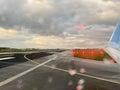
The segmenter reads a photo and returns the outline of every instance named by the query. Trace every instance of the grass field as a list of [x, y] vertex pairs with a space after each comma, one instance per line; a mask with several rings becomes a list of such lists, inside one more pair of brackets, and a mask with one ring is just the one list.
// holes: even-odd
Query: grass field
[[65, 51], [62, 49], [0, 49], [0, 53], [15, 52], [55, 52], [53, 51], [57, 52]]

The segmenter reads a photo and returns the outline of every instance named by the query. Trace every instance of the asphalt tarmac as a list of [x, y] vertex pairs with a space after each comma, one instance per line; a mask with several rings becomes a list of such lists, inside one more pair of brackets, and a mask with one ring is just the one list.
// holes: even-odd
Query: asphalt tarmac
[[[2, 65], [4, 66], [0, 68], [0, 74], [1, 72], [0, 79], [0, 90], [120, 90], [120, 68], [118, 64], [111, 64], [95, 61], [91, 61], [78, 58], [75, 58], [72, 56], [70, 51], [66, 51], [66, 52], [59, 53], [47, 56], [41, 58], [31, 59], [30, 58], [28, 55], [23, 54], [19, 56], [19, 60], [15, 55], [11, 56], [16, 58], [12, 59], [6, 60], [1, 60], [8, 63], [13, 63], [15, 64], [6, 65]], [[0, 62], [0, 65], [4, 64]]]

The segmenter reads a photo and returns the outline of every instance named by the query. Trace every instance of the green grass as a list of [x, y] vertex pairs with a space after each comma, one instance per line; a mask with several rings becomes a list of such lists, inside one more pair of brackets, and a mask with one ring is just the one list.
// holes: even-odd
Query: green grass
[[47, 52], [58, 51], [60, 50], [52, 49], [1, 49], [0, 52], [1, 53], [14, 52]]
[[0, 53], [11, 52], [38, 52], [42, 50], [0, 50]]

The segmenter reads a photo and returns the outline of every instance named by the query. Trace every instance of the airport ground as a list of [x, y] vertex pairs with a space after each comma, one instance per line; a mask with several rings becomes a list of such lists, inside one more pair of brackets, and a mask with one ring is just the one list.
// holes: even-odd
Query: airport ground
[[96, 61], [96, 62], [91, 61], [87, 61], [83, 59], [73, 57], [70, 51], [66, 51], [64, 52], [50, 53], [46, 52], [42, 53], [34, 53], [30, 54], [25, 53], [9, 54], [2, 54], [1, 53], [0, 58], [3, 58], [0, 61], [0, 90], [120, 90], [120, 69], [119, 65], [115, 64], [108, 64], [101, 62]]

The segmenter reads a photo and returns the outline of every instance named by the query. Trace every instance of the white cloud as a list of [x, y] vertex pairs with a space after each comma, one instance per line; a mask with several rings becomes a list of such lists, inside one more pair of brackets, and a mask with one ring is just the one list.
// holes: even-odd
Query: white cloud
[[42, 16], [46, 16], [50, 15], [53, 11], [54, 8], [53, 7], [51, 4], [52, 3], [48, 0], [27, 0], [27, 3], [25, 4], [26, 12], [31, 16], [29, 17], [34, 17], [36, 15], [40, 15], [37, 17]]
[[[59, 48], [65, 47], [63, 48], [85, 47], [89, 46], [91, 47], [100, 46], [106, 43], [108, 40], [113, 30], [115, 25], [120, 19], [120, 14], [119, 10], [120, 10], [119, 4], [120, 6], [120, 1], [116, 0], [116, 2], [113, 1], [115, 0], [9, 0], [11, 1], [5, 0], [1, 0], [0, 2], [1, 8], [2, 6], [0, 13], [0, 33], [2, 33], [0, 37], [0, 45], [16, 47], [27, 47], [52, 48], [56, 48], [61, 47]], [[78, 30], [77, 26], [81, 23], [83, 23], [85, 26], [83, 30]]]
[[12, 39], [16, 37], [14, 36], [18, 33], [16, 32], [18, 31], [10, 29], [6, 30], [6, 29], [0, 27], [0, 31], [1, 35], [0, 34], [0, 39]]

